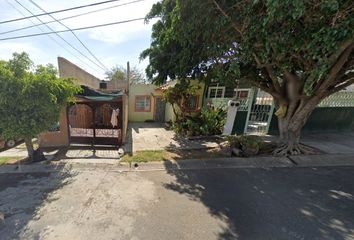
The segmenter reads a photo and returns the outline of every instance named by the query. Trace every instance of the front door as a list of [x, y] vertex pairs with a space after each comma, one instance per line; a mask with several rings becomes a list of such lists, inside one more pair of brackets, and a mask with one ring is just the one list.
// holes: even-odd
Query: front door
[[166, 103], [163, 101], [162, 97], [156, 97], [155, 99], [156, 103], [155, 110], [155, 121], [158, 122], [164, 122], [165, 120], [165, 111]]

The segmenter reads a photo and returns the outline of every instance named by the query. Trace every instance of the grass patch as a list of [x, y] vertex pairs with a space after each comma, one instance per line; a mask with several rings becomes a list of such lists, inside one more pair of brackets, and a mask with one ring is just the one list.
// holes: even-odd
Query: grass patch
[[139, 162], [158, 161], [162, 161], [166, 159], [167, 155], [167, 151], [163, 150], [155, 150], [157, 151], [150, 150], [152, 151], [148, 150], [147, 151], [143, 151], [137, 152], [133, 155], [124, 155], [122, 159], [123, 162]]
[[154, 161], [177, 160], [193, 159], [208, 158], [213, 158], [228, 157], [231, 155], [224, 151], [219, 148], [214, 148], [210, 149], [195, 149], [189, 150], [153, 150], [141, 151], [137, 152], [133, 155], [124, 155], [122, 159], [123, 162], [145, 162]]
[[16, 156], [3, 156], [1, 157], [0, 158], [0, 165], [8, 163], [14, 163], [19, 160], [22, 160], [22, 157]]

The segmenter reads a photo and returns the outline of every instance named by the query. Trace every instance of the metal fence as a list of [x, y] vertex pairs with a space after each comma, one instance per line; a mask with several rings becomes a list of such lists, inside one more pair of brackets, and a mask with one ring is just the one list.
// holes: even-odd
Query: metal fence
[[340, 92], [337, 92], [323, 100], [318, 106], [319, 107], [354, 107], [354, 92], [350, 91], [344, 91]]
[[248, 115], [246, 121], [244, 133], [249, 134], [263, 135], [268, 133], [270, 122], [274, 111], [274, 107], [273, 100], [272, 96], [265, 92], [258, 89], [253, 89], [252, 93], [250, 96], [249, 101]]

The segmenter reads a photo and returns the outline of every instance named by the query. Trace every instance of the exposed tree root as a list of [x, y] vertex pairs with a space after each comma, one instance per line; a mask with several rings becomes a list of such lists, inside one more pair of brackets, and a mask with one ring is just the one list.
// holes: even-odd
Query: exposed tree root
[[313, 154], [316, 152], [311, 148], [302, 144], [283, 144], [281, 145], [273, 151], [273, 155], [276, 156], [287, 156], [292, 155], [309, 154]]

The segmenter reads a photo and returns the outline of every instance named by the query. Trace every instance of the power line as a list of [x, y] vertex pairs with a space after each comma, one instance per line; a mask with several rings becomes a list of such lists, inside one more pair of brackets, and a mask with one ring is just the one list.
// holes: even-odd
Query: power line
[[[100, 2], [84, 5], [79, 6], [65, 9], [58, 10], [50, 12], [48, 14], [53, 14], [68, 11], [84, 8], [94, 6], [108, 3], [113, 2], [122, 1], [120, 0], [110, 0], [106, 1]], [[18, 21], [30, 18], [32, 18], [47, 15], [47, 14], [48, 13], [44, 13], [40, 14], [33, 14], [32, 16], [28, 16], [20, 18], [15, 19], [7, 20], [0, 22], [0, 24], [3, 24]]]
[[[47, 28], [51, 30], [50, 34], [54, 33], [55, 34], [67, 44], [72, 48], [77, 51], [80, 55], [84, 57], [92, 63], [99, 67], [100, 68], [104, 71], [107, 71], [104, 68], [95, 62], [84, 54], [78, 49], [75, 47], [61, 36], [49, 26], [47, 25], [45, 25]], [[33, 13], [26, 7], [17, 0], [15, 0], [16, 2], [28, 12], [33, 15]], [[36, 17], [39, 21], [43, 23], [43, 21], [38, 17]], [[41, 35], [46, 35], [43, 33], [41, 33]], [[70, 30], [65, 30], [68, 31]]]
[[[133, 4], [139, 2], [146, 1], [144, 0], [137, 0], [133, 1], [125, 3], [112, 6], [99, 9], [83, 13], [66, 17], [58, 19], [56, 20], [61, 21], [74, 18], [75, 18], [93, 13], [111, 9], [123, 6]], [[57, 22], [54, 20], [46, 22], [37, 24], [33, 23], [33, 25], [28, 26], [16, 29], [3, 32], [0, 32], [0, 35], [2, 35], [19, 31], [28, 29], [46, 24]], [[23, 16], [25, 16], [24, 14]]]
[[[108, 23], [103, 24], [95, 25], [84, 27], [79, 28], [71, 29], [73, 31], [78, 31], [88, 29], [96, 28], [114, 25], [122, 24], [136, 21], [140, 21], [145, 19], [143, 16], [142, 18], [138, 18], [121, 21]], [[58, 31], [54, 31], [50, 32], [31, 34], [27, 35], [13, 36], [15, 37], [0, 38], [0, 41], [10, 40], [24, 38], [39, 36], [51, 34], [56, 34], [65, 32], [69, 32], [70, 30], [60, 30]]]
[[[51, 35], [47, 35], [48, 37], [58, 45], [68, 52], [70, 54], [81, 62], [92, 70], [96, 72], [97, 73], [101, 74], [102, 73], [98, 71], [94, 68], [88, 64], [72, 52], [65, 47], [53, 37]], [[10, 2], [8, 1], [10, 0], [6, 0], [6, 2], [23, 16], [26, 16], [23, 12]], [[26, 19], [29, 21], [34, 25], [37, 24], [31, 20], [32, 19]], [[44, 31], [41, 27], [37, 26], [37, 28], [44, 32]]]
[[109, 71], [109, 69], [103, 64], [83, 42], [70, 28], [58, 20], [50, 14], [49, 14], [42, 8], [32, 0], [29, 0], [31, 3], [41, 10], [46, 13], [54, 20], [69, 30], [73, 35], [79, 42], [87, 51], [103, 68], [105, 68], [106, 71]]

